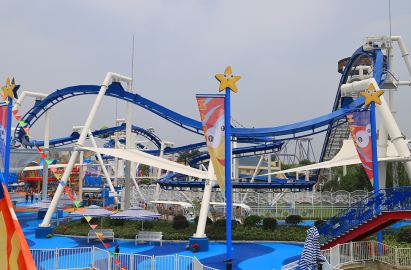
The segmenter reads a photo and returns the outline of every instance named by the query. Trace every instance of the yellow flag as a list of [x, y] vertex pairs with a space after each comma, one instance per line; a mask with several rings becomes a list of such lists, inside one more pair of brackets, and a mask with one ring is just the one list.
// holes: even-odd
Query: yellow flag
[[89, 221], [93, 218], [90, 216], [85, 216], [84, 218], [88, 221], [86, 222], [91, 222]]

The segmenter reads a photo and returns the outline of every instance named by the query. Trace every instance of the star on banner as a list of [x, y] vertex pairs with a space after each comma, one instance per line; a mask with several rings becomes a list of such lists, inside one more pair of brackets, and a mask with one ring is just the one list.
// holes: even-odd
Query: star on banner
[[236, 93], [238, 92], [238, 87], [237, 89], [236, 83], [240, 78], [241, 80], [241, 76], [233, 75], [232, 72], [231, 66], [227, 66], [224, 72], [224, 74], [216, 74], [215, 77], [220, 83], [219, 90], [220, 92], [226, 89], [227, 88], [231, 89], [232, 91]]
[[371, 83], [368, 87], [368, 89], [364, 91], [359, 93], [359, 94], [365, 98], [365, 104], [366, 108], [371, 102], [375, 102], [376, 104], [381, 105], [381, 101], [380, 97], [384, 92], [383, 90], [379, 90], [377, 91], [374, 86], [375, 85]]
[[15, 82], [14, 77], [11, 82], [9, 78], [7, 78], [5, 86], [1, 87], [3, 93], [3, 97], [4, 97], [6, 101], [8, 97], [9, 98], [13, 99], [17, 98], [17, 92], [20, 87], [20, 85], [16, 85]]

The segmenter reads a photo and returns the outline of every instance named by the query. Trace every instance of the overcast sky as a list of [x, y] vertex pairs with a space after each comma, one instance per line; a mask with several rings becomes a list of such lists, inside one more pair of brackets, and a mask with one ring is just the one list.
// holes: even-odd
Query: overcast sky
[[[367, 35], [389, 35], [388, 0], [376, 0], [314, 1], [302, 0], [272, 1], [213, 0], [195, 1], [150, 0], [110, 1], [103, 0], [55, 1], [10, 1], [0, 0], [2, 13], [0, 17], [0, 31], [2, 42], [0, 49], [0, 77], [3, 82], [7, 76], [15, 76], [22, 90], [38, 91], [48, 93], [69, 86], [84, 84], [101, 84], [107, 71], [131, 75], [132, 34], [135, 34], [134, 92], [185, 115], [199, 119], [195, 98], [196, 93], [217, 93], [218, 83], [214, 78], [214, 74], [223, 72], [226, 65], [232, 65], [234, 73], [243, 76], [238, 83], [239, 91], [232, 99], [232, 116], [245, 127], [269, 127], [305, 120], [328, 113], [332, 108], [340, 75], [337, 71], [337, 60], [352, 54], [361, 44]], [[52, 138], [70, 135], [73, 125], [83, 125], [95, 96], [81, 96], [59, 104], [52, 111]], [[204, 140], [200, 136], [191, 134], [140, 108], [133, 107], [133, 123], [146, 128], [152, 126], [162, 139], [173, 141], [178, 145]], [[392, 35], [402, 35], [411, 51], [411, 1], [392, 0]], [[397, 104], [399, 124], [404, 132], [411, 136], [410, 112], [411, 88], [404, 87], [399, 90]], [[106, 98], [92, 127], [114, 126], [116, 111], [115, 100]], [[395, 72], [403, 79], [410, 79], [396, 50]], [[35, 139], [42, 139], [42, 120], [32, 129]], [[117, 111], [118, 117], [124, 117], [125, 103], [119, 100]], [[322, 137], [317, 137], [315, 143], [317, 150], [322, 143]], [[26, 109], [33, 105], [31, 101], [22, 108]]]

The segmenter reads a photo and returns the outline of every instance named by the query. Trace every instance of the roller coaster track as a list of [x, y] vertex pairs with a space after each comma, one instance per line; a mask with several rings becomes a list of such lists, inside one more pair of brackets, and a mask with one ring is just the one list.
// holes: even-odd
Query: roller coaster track
[[[232, 138], [241, 142], [266, 141], [270, 137], [272, 142], [288, 140], [308, 136], [322, 132], [327, 132], [326, 141], [323, 148], [321, 158], [323, 158], [330, 135], [330, 130], [338, 126], [334, 124], [337, 123], [341, 124], [345, 122], [345, 115], [360, 108], [365, 100], [361, 97], [354, 101], [347, 99], [342, 102], [343, 106], [337, 110], [340, 97], [340, 87], [347, 79], [350, 68], [358, 57], [366, 55], [374, 58], [374, 77], [379, 84], [381, 84], [383, 72], [383, 59], [381, 50], [377, 48], [371, 51], [364, 51], [361, 47], [353, 55], [347, 65], [341, 78], [333, 110], [331, 113], [309, 120], [276, 127], [262, 128], [232, 128]], [[147, 110], [161, 117], [182, 128], [198, 134], [202, 134], [202, 124], [198, 121], [175, 112], [139, 95], [124, 90], [120, 83], [112, 83], [108, 88], [105, 95], [130, 102]], [[58, 90], [52, 93], [37, 103], [22, 117], [27, 124], [30, 129], [43, 114], [57, 104], [67, 99], [84, 95], [97, 95], [101, 86], [95, 85], [79, 85]], [[25, 137], [25, 133], [22, 127], [17, 126], [14, 138], [25, 145], [34, 145]], [[135, 131], [144, 136], [148, 136], [158, 146], [159, 139], [152, 137], [141, 128], [135, 127]], [[94, 131], [96, 136], [107, 134], [107, 130]], [[71, 138], [66, 138], [70, 143], [75, 142], [76, 133]], [[53, 141], [58, 146], [58, 138]], [[111, 132], [119, 127], [113, 127]], [[36, 142], [40, 145], [40, 141]]]

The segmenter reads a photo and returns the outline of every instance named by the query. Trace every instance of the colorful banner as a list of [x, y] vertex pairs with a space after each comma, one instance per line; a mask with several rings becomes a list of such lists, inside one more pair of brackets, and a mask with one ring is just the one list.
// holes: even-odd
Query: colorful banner
[[1, 171], [4, 171], [4, 164], [5, 160], [4, 160], [6, 148], [7, 120], [7, 116], [8, 106], [6, 105], [2, 105], [4, 106], [0, 106], [0, 159], [1, 157], [0, 167]]
[[36, 270], [36, 269], [30, 250], [15, 213], [6, 187], [2, 182], [0, 185], [0, 248], [0, 269]]
[[218, 184], [224, 193], [225, 188], [225, 135], [224, 114], [225, 110], [224, 105], [225, 98], [224, 95], [197, 95], [197, 100], [201, 119], [204, 133], [211, 161], [214, 168]]
[[353, 112], [353, 113], [347, 115], [348, 124], [350, 129], [351, 135], [357, 150], [360, 159], [368, 177], [372, 184], [373, 182], [373, 177], [372, 150], [371, 132], [370, 115], [370, 111], [366, 110], [366, 111]]

